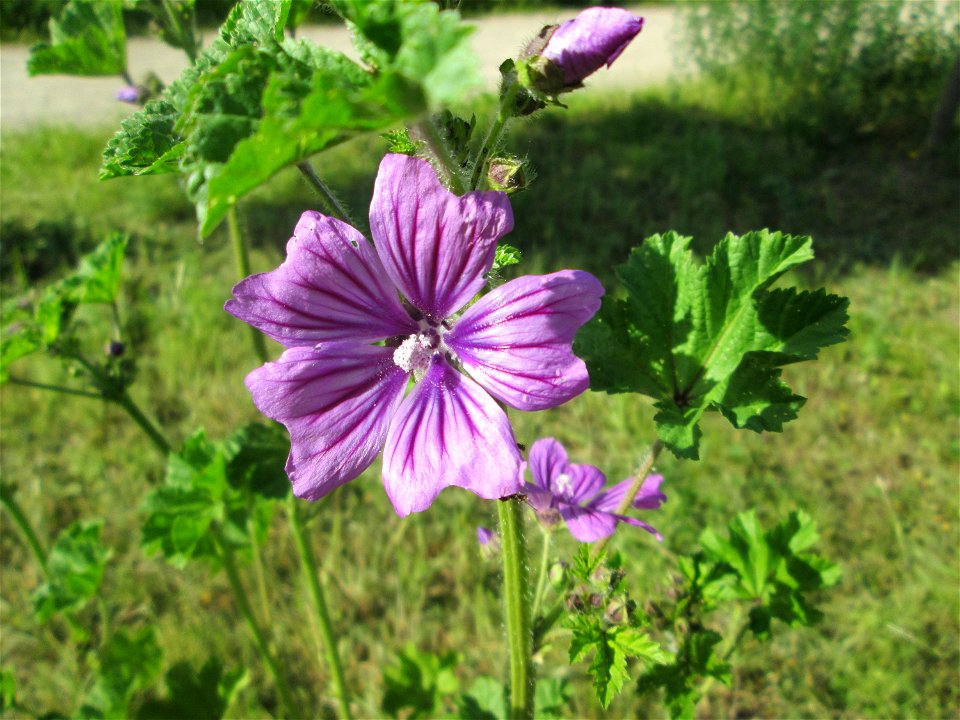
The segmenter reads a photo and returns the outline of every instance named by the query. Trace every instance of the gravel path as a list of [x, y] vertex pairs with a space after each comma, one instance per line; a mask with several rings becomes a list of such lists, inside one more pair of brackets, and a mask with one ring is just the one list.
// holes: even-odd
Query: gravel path
[[[5, 132], [34, 128], [39, 125], [61, 125], [114, 127], [135, 109], [114, 100], [114, 95], [123, 82], [118, 78], [76, 78], [65, 76], [42, 76], [31, 78], [26, 75], [27, 46], [4, 44], [0, 46], [0, 131]], [[675, 64], [678, 12], [671, 6], [638, 7], [635, 11], [647, 19], [644, 30], [609, 70], [601, 70], [586, 82], [591, 87], [610, 89], [628, 89], [662, 82], [677, 72]], [[491, 16], [476, 20], [472, 46], [480, 57], [484, 88], [494, 91], [498, 81], [497, 67], [504, 59], [512, 55], [543, 25], [564, 20], [573, 14], [557, 11]], [[184, 54], [157, 41], [137, 38], [128, 43], [128, 63], [131, 76], [138, 80], [151, 70], [167, 82], [175, 79], [186, 65]], [[353, 56], [347, 32], [343, 27], [317, 26], [301, 29], [299, 35]]]

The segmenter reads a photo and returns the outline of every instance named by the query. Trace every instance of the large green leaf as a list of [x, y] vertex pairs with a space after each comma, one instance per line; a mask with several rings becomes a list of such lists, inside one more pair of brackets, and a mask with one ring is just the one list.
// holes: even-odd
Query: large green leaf
[[47, 565], [47, 582], [36, 590], [33, 596], [34, 611], [38, 620], [44, 622], [60, 612], [72, 613], [81, 610], [97, 593], [103, 578], [105, 567], [111, 553], [101, 542], [102, 521], [74, 522], [59, 535], [48, 556]]
[[610, 392], [640, 392], [656, 399], [656, 420], [661, 441], [680, 457], [697, 459], [701, 416], [709, 409], [719, 410], [735, 427], [761, 431], [781, 431], [783, 423], [794, 418], [805, 400], [791, 391], [780, 379], [780, 366], [816, 358], [820, 349], [846, 338], [847, 299], [825, 293], [769, 288], [787, 270], [813, 258], [810, 239], [763, 231], [725, 237], [702, 266], [689, 251], [689, 239], [673, 233], [653, 236], [632, 252], [628, 262], [616, 271], [627, 292], [626, 300], [608, 295], [599, 314], [578, 334], [575, 349], [587, 362], [593, 388]]
[[121, 0], [71, 0], [66, 6], [58, 20], [50, 19], [50, 42], [32, 46], [26, 66], [30, 75], [53, 74], [63, 74], [87, 76], [122, 75], [126, 68], [126, 37], [123, 22]]

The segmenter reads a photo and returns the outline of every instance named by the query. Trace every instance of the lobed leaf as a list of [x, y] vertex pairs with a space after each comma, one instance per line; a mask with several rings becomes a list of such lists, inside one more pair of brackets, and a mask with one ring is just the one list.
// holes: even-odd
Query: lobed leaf
[[801, 292], [794, 289], [769, 289], [786, 271], [813, 258], [811, 240], [763, 230], [739, 237], [729, 233], [702, 265], [695, 261], [689, 249], [690, 238], [671, 233], [653, 236], [633, 250], [627, 263], [616, 270], [628, 294], [625, 300], [607, 295], [600, 312], [577, 336], [575, 351], [587, 361], [592, 387], [612, 393], [637, 392], [654, 398], [659, 437], [679, 457], [697, 459], [702, 414], [717, 409], [738, 429], [781, 432], [783, 423], [795, 418], [804, 400], [780, 380], [780, 366], [816, 358], [820, 349], [845, 340], [848, 300], [821, 291]]
[[129, 717], [130, 702], [138, 692], [151, 686], [159, 674], [162, 661], [162, 652], [157, 642], [154, 627], [148, 626], [141, 629], [134, 634], [123, 628], [118, 629], [107, 644], [95, 656], [99, 666], [95, 682], [84, 698], [80, 710], [80, 716], [87, 718], [112, 718]]
[[46, 622], [59, 612], [74, 613], [80, 611], [97, 593], [102, 582], [106, 564], [112, 553], [101, 543], [102, 520], [76, 522], [67, 527], [58, 537], [50, 551], [47, 561], [47, 581], [33, 593], [34, 612], [39, 622]]
[[58, 20], [50, 18], [50, 42], [36, 44], [31, 48], [27, 63], [28, 74], [32, 76], [46, 74], [64, 74], [86, 76], [121, 75], [126, 71], [126, 36], [123, 23], [121, 0], [70, 0]]

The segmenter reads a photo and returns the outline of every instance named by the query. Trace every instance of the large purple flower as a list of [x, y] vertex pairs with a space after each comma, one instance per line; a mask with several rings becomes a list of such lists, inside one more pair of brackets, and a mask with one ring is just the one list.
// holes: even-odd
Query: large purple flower
[[[529, 466], [534, 482], [527, 482], [524, 489], [530, 503], [541, 517], [549, 521], [551, 516], [560, 515], [575, 538], [582, 542], [593, 542], [612, 535], [618, 523], [623, 522], [640, 527], [662, 540], [660, 533], [650, 525], [636, 518], [618, 514], [614, 511], [623, 499], [633, 479], [629, 478], [603, 491], [606, 477], [597, 467], [585, 464], [571, 464], [564, 446], [553, 438], [542, 438], [533, 444], [529, 453]], [[657, 509], [667, 498], [659, 489], [664, 477], [660, 475], [648, 475], [631, 506], [638, 509]]]
[[621, 8], [592, 7], [582, 11], [574, 18], [559, 25], [550, 37], [541, 54], [562, 70], [566, 86], [579, 86], [583, 80], [604, 65], [610, 66], [643, 28], [644, 20]]
[[[304, 212], [288, 244], [286, 260], [274, 271], [249, 277], [236, 285], [225, 309], [287, 347], [279, 359], [251, 372], [245, 380], [260, 411], [288, 427], [292, 441], [286, 468], [297, 496], [315, 500], [362, 473], [384, 448], [383, 481], [389, 497], [400, 516], [426, 509], [444, 487], [456, 485], [490, 500], [519, 492], [521, 459], [509, 421], [496, 400], [526, 411], [557, 406], [582, 392], [589, 384], [585, 366], [570, 350], [574, 334], [598, 309], [604, 289], [590, 273], [572, 270], [515, 279], [490, 292], [456, 316], [484, 285], [494, 258], [497, 240], [513, 228], [512, 212], [507, 196], [498, 192], [471, 192], [459, 198], [442, 187], [429, 163], [402, 155], [387, 155], [380, 165], [370, 209], [372, 246], [352, 226], [315, 212]], [[404, 398], [411, 376], [416, 384]]]

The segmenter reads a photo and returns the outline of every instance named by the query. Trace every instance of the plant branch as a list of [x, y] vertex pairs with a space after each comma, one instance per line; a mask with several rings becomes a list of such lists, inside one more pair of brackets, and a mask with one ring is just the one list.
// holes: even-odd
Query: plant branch
[[[623, 515], [630, 509], [646, 478], [650, 472], [660, 451], [663, 447], [661, 442], [658, 438], [651, 445], [643, 456], [634, 473], [633, 480], [627, 492], [614, 512], [619, 515]], [[594, 555], [598, 556], [603, 552], [612, 535], [598, 542], [594, 549]]]
[[501, 499], [498, 503], [499, 526], [501, 537], [501, 551], [504, 568], [504, 599], [509, 650], [510, 678], [510, 701], [509, 712], [511, 720], [524, 720], [532, 717], [535, 682], [531, 664], [532, 646], [532, 632], [526, 564], [526, 552], [523, 531], [523, 501], [516, 497]]
[[501, 96], [496, 115], [481, 146], [478, 150], [471, 169], [469, 181], [469, 190], [479, 190], [484, 175], [483, 171], [487, 164], [490, 155], [496, 150], [508, 122], [513, 115], [511, 110], [519, 87], [517, 83], [513, 82], [501, 92]]
[[12, 384], [51, 391], [66, 394], [93, 399], [102, 400], [103, 396], [99, 393], [95, 393], [87, 391], [70, 388], [63, 386], [36, 382], [11, 376], [10, 375], [9, 380]]
[[305, 160], [297, 163], [297, 167], [305, 178], [318, 193], [328, 214], [347, 223], [356, 229], [357, 225], [346, 208], [332, 190], [318, 175], [309, 161]]
[[47, 553], [22, 509], [13, 496], [10, 486], [0, 483], [0, 504], [5, 507], [24, 536], [32, 552], [45, 575], [47, 574]]
[[351, 715], [347, 688], [324, 592], [313, 553], [305, 534], [299, 509], [296, 503], [296, 499], [291, 493], [287, 501], [287, 510], [298, 552], [300, 556], [303, 578], [315, 608], [319, 631], [322, 638], [320, 643], [326, 655], [326, 663], [332, 676], [339, 707], [340, 717], [344, 720], [350, 720]]

